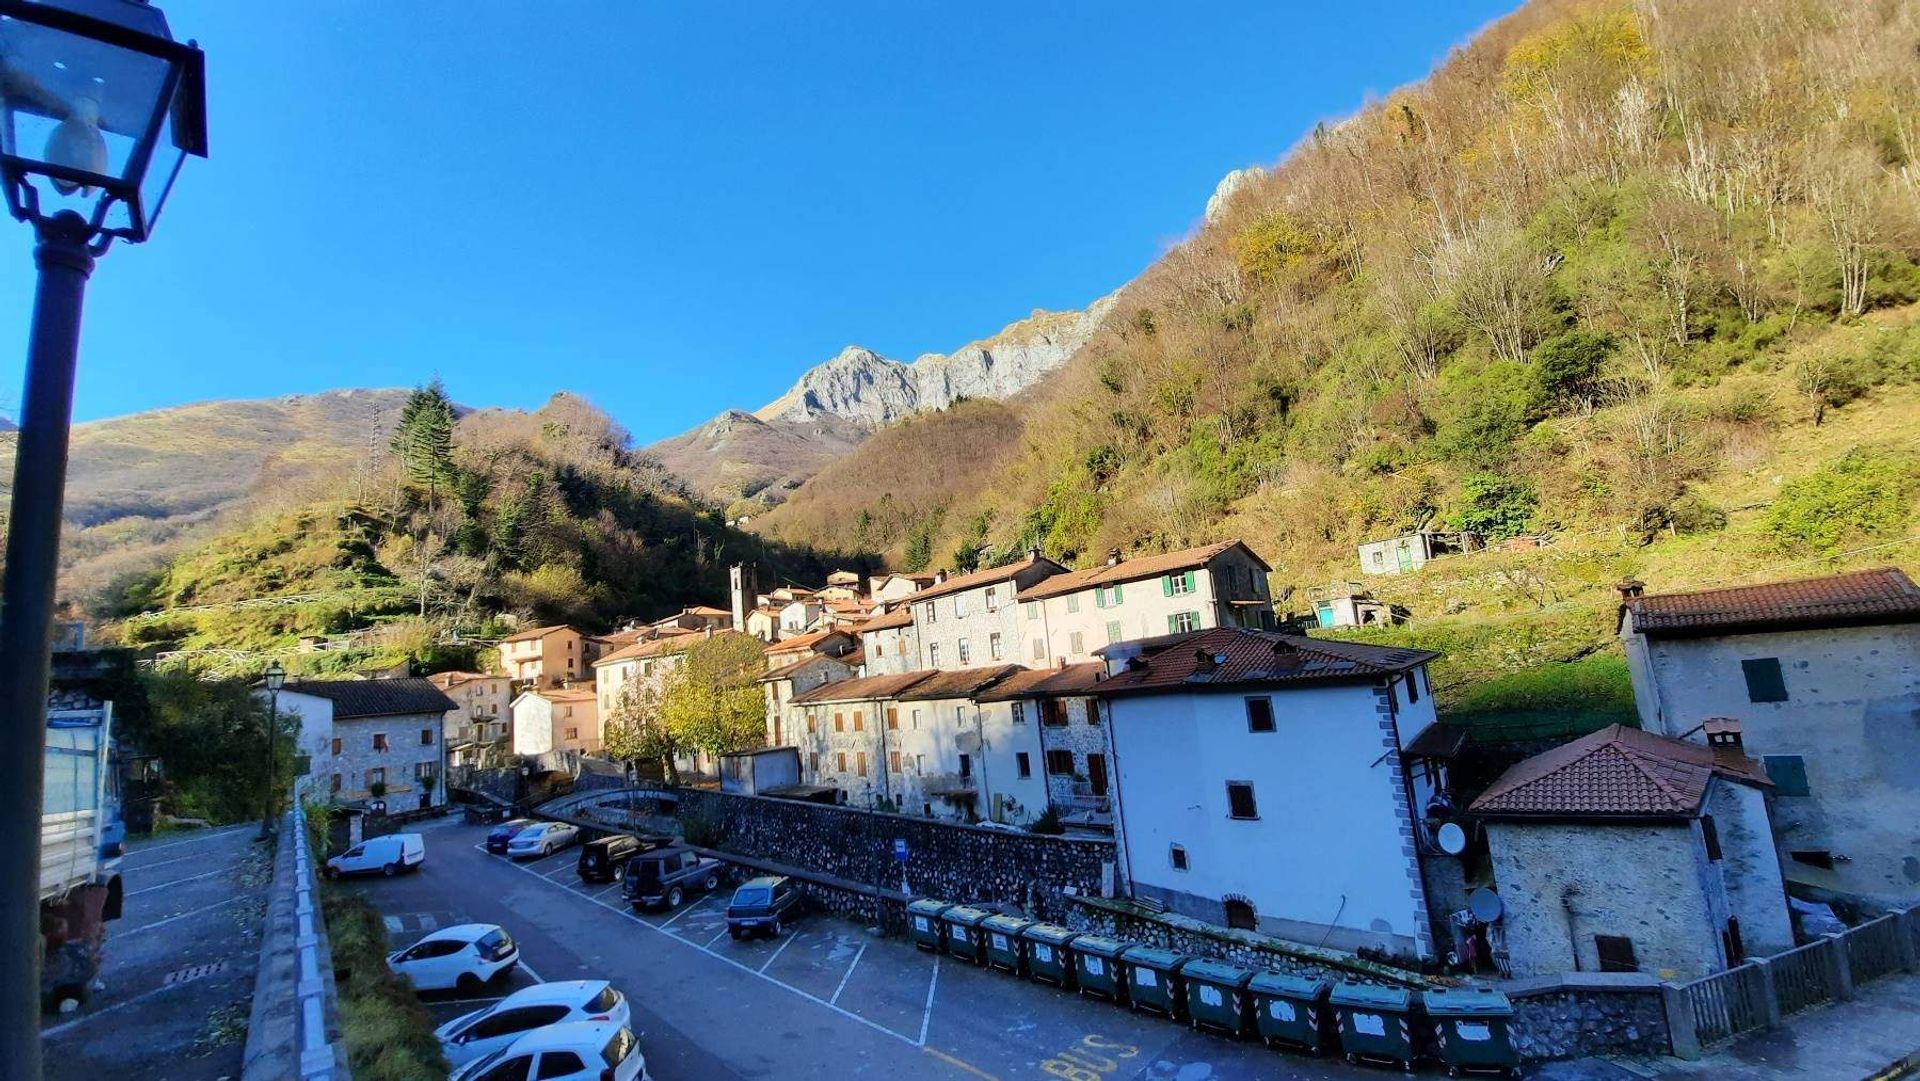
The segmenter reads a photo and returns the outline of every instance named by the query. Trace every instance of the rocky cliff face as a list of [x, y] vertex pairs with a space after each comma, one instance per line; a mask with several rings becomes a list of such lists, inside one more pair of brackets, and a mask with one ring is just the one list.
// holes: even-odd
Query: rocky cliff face
[[941, 409], [963, 398], [1004, 398], [1024, 390], [1064, 364], [1092, 335], [1114, 302], [1112, 294], [1075, 313], [1037, 311], [986, 339], [973, 342], [949, 354], [926, 354], [909, 363], [893, 360], [861, 346], [851, 346], [807, 372], [782, 396], [752, 413], [733, 409], [686, 433], [656, 444], [648, 449], [697, 491], [725, 502], [751, 495], [772, 503], [876, 429], [923, 410]]

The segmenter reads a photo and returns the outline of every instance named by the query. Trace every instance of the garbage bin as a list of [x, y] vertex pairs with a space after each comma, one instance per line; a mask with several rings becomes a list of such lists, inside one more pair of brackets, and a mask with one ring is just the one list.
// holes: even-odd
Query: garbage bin
[[1027, 973], [1032, 979], [1051, 983], [1064, 989], [1072, 989], [1075, 985], [1075, 966], [1073, 944], [1080, 937], [1078, 933], [1057, 925], [1036, 922], [1024, 929], [1020, 936], [1027, 963]]
[[910, 937], [916, 946], [936, 953], [941, 952], [943, 929], [939, 917], [953, 906], [948, 903], [924, 899], [912, 901], [907, 908], [909, 920]]
[[993, 914], [979, 924], [986, 938], [986, 961], [989, 967], [1002, 969], [1017, 975], [1024, 975], [1024, 953], [1021, 934], [1035, 922], [1023, 917]]
[[1415, 1056], [1411, 1018], [1413, 995], [1407, 989], [1370, 985], [1340, 983], [1333, 988], [1329, 998], [1337, 1019], [1339, 1035], [1346, 1061], [1356, 1063], [1364, 1060], [1402, 1066], [1410, 1070]]
[[1121, 953], [1128, 970], [1130, 1010], [1150, 1009], [1176, 1021], [1186, 1017], [1186, 994], [1182, 970], [1192, 960], [1187, 954], [1136, 944]]
[[939, 915], [940, 925], [945, 929], [947, 949], [950, 954], [977, 964], [985, 962], [984, 934], [979, 925], [991, 915], [988, 911], [965, 905], [954, 905]]
[[1180, 973], [1185, 982], [1187, 1011], [1194, 1028], [1205, 1027], [1221, 1031], [1237, 1038], [1245, 1035], [1251, 1028], [1251, 998], [1248, 987], [1255, 974], [1250, 970], [1221, 961], [1197, 959], [1188, 962]]
[[1489, 989], [1428, 990], [1422, 996], [1425, 1013], [1431, 1019], [1440, 1058], [1450, 1076], [1457, 1076], [1464, 1071], [1517, 1075], [1520, 1060], [1510, 1040], [1509, 1024], [1514, 1010], [1505, 993]]
[[1333, 1014], [1326, 1001], [1332, 983], [1324, 978], [1309, 978], [1263, 971], [1254, 976], [1247, 987], [1253, 998], [1256, 1031], [1268, 1046], [1282, 1045], [1321, 1055], [1333, 1045]]
[[1106, 998], [1117, 1003], [1125, 1003], [1128, 989], [1124, 962], [1120, 959], [1129, 944], [1104, 936], [1083, 934], [1073, 943], [1076, 979], [1080, 993]]

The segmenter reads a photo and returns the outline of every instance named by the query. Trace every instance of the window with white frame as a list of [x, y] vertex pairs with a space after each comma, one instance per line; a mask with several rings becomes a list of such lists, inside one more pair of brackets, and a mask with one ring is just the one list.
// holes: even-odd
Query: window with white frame
[[1185, 611], [1168, 615], [1168, 627], [1169, 633], [1186, 633], [1198, 629], [1199, 623], [1199, 615], [1197, 611]]
[[997, 661], [1002, 659], [1002, 635], [996, 631], [989, 634], [989, 656], [991, 660]]
[[963, 637], [957, 640], [957, 661], [962, 665], [967, 665], [970, 661], [970, 644], [969, 639]]

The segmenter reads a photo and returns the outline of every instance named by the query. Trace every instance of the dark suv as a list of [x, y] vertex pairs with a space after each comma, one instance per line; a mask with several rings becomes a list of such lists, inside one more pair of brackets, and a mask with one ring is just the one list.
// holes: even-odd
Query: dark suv
[[727, 924], [731, 936], [737, 940], [751, 933], [764, 932], [776, 937], [781, 933], [784, 920], [795, 914], [801, 898], [798, 890], [788, 878], [781, 876], [761, 876], [747, 881], [737, 888], [727, 909]]
[[630, 858], [657, 846], [660, 842], [627, 834], [612, 834], [585, 843], [581, 847], [577, 863], [577, 872], [581, 880], [589, 882], [610, 882], [620, 877], [623, 866]]
[[718, 860], [703, 858], [685, 847], [665, 847], [636, 856], [627, 864], [623, 894], [632, 907], [678, 907], [686, 892], [696, 890], [708, 892], [718, 888], [720, 881], [720, 865]]

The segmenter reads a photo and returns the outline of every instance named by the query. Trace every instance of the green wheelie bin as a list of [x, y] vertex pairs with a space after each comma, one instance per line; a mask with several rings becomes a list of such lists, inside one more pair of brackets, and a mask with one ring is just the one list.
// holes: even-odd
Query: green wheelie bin
[[1080, 993], [1105, 998], [1117, 1003], [1125, 1003], [1128, 990], [1124, 961], [1120, 957], [1128, 947], [1127, 943], [1100, 935], [1084, 934], [1074, 941], [1076, 980]]
[[985, 962], [985, 937], [979, 925], [992, 914], [984, 910], [965, 905], [954, 905], [939, 915], [940, 924], [944, 929], [948, 953], [979, 965]]
[[1335, 1028], [1333, 1014], [1326, 1001], [1333, 982], [1321, 977], [1310, 978], [1264, 971], [1254, 976], [1247, 986], [1253, 998], [1256, 1031], [1269, 1047], [1286, 1046], [1320, 1056], [1333, 1046]]
[[1004, 915], [993, 915], [980, 922], [986, 941], [986, 963], [991, 968], [997, 968], [1022, 976], [1025, 970], [1025, 956], [1021, 933], [1035, 922], [1023, 917]]
[[1422, 994], [1424, 1011], [1431, 1021], [1440, 1058], [1451, 1077], [1465, 1072], [1483, 1072], [1517, 1077], [1520, 1062], [1509, 1035], [1512, 1006], [1505, 993], [1490, 989], [1429, 990]]
[[1337, 1019], [1339, 1035], [1346, 1061], [1356, 1063], [1363, 1061], [1395, 1065], [1411, 1070], [1416, 1056], [1412, 1018], [1414, 996], [1408, 989], [1371, 985], [1340, 983], [1333, 988], [1329, 998]]
[[1215, 1029], [1237, 1038], [1247, 1034], [1252, 1026], [1252, 998], [1247, 988], [1254, 976], [1253, 971], [1229, 963], [1207, 959], [1188, 961], [1180, 973], [1185, 982], [1187, 1011], [1193, 1027]]
[[1137, 1012], [1144, 1009], [1160, 1013], [1173, 1020], [1184, 1020], [1186, 1013], [1186, 995], [1182, 970], [1192, 960], [1188, 955], [1155, 947], [1136, 945], [1126, 949], [1121, 956], [1127, 967], [1129, 1008]]
[[912, 901], [907, 907], [910, 938], [917, 947], [937, 953], [941, 951], [944, 936], [940, 916], [953, 906], [948, 903], [924, 899]]
[[1080, 934], [1057, 924], [1035, 923], [1025, 928], [1020, 935], [1026, 959], [1028, 976], [1035, 980], [1051, 983], [1064, 989], [1072, 989], [1075, 985], [1076, 969], [1073, 946]]

